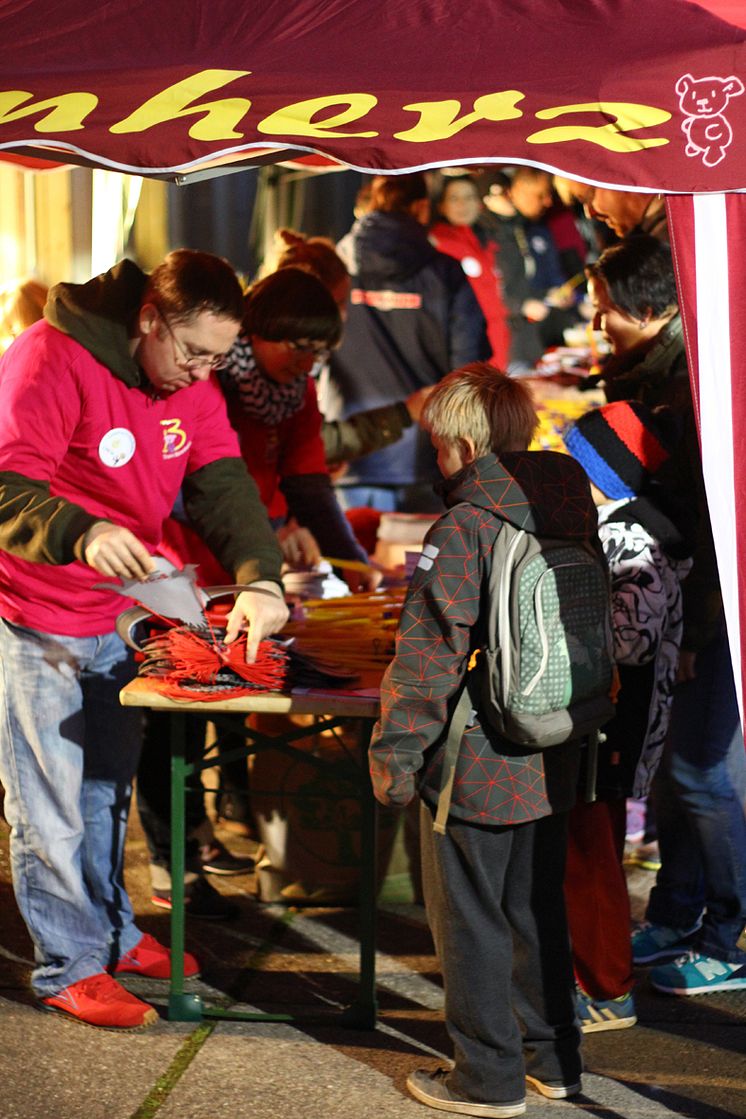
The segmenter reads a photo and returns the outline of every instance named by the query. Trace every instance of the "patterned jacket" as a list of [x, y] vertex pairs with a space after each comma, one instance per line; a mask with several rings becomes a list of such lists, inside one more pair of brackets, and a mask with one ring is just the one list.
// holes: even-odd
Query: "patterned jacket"
[[614, 645], [620, 676], [620, 690], [615, 718], [603, 728], [607, 738], [600, 754], [597, 787], [600, 795], [643, 797], [647, 794], [659, 762], [667, 732], [683, 629], [683, 600], [681, 583], [692, 566], [691, 558], [673, 558], [680, 542], [677, 530], [660, 509], [645, 499], [625, 499], [603, 505], [599, 510], [599, 534], [611, 574]]
[[[597, 517], [584, 471], [568, 455], [541, 451], [485, 456], [444, 483], [443, 494], [449, 509], [430, 529], [403, 608], [394, 659], [384, 675], [381, 693], [381, 718], [374, 731], [370, 752], [371, 773], [376, 799], [387, 805], [406, 805], [417, 792], [430, 805], [437, 805], [443, 748], [449, 716], [459, 696], [472, 652], [482, 644], [487, 559], [502, 524], [506, 520], [528, 531], [573, 540], [596, 541]], [[450, 815], [481, 825], [513, 825], [568, 809], [574, 804], [580, 752], [577, 742], [534, 753], [516, 754], [516, 747], [482, 725], [477, 708], [475, 721], [465, 731], [459, 756]]]

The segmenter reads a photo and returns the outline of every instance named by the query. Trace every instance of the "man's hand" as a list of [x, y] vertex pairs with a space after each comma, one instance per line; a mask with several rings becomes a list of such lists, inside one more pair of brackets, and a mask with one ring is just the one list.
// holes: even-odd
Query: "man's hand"
[[155, 569], [155, 562], [145, 546], [130, 530], [107, 521], [101, 521], [95, 523], [84, 535], [81, 546], [81, 554], [85, 562], [101, 574], [126, 579], [136, 579], [143, 582]]
[[567, 309], [573, 305], [574, 299], [572, 288], [569, 288], [566, 284], [547, 290], [544, 302], [551, 308]]
[[225, 643], [229, 644], [234, 641], [242, 630], [247, 629], [246, 662], [251, 664], [255, 661], [261, 640], [279, 631], [287, 621], [289, 612], [284, 600], [281, 586], [271, 581], [258, 581], [250, 585], [252, 589], [240, 593], [237, 597], [233, 608], [227, 617]]
[[531, 322], [539, 322], [546, 318], [549, 313], [549, 309], [541, 300], [533, 298], [529, 298], [522, 304], [521, 311], [522, 315]]
[[287, 523], [277, 530], [276, 536], [281, 548], [285, 563], [294, 568], [316, 566], [321, 558], [321, 551], [315, 538], [308, 529], [299, 525], [295, 518], [290, 518]]
[[414, 423], [418, 423], [420, 419], [424, 405], [427, 399], [434, 390], [435, 385], [429, 385], [421, 388], [407, 397], [404, 402], [410, 417]]

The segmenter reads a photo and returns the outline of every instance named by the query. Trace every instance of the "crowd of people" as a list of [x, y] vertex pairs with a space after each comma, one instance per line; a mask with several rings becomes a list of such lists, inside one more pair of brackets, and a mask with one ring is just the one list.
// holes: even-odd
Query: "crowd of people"
[[[383, 576], [355, 531], [357, 510], [435, 515], [406, 595], [394, 658], [381, 683], [381, 714], [369, 752], [374, 791], [381, 804], [403, 807], [419, 798], [424, 900], [443, 975], [453, 1066], [409, 1075], [411, 1095], [432, 1108], [506, 1118], [524, 1112], [526, 1085], [552, 1099], [580, 1092], [582, 1033], [635, 1025], [634, 966], [650, 966], [653, 987], [680, 996], [746, 988], [746, 759], [719, 588], [663, 200], [657, 196], [595, 188], [524, 166], [513, 171], [441, 175], [436, 187], [422, 174], [374, 177], [350, 232], [338, 245], [284, 229], [276, 268], [243, 290], [229, 263], [205, 252], [176, 249], [149, 276], [128, 259], [85, 284], [31, 285], [4, 303], [8, 347], [0, 363], [0, 768], [16, 899], [35, 948], [32, 987], [41, 1007], [93, 1025], [129, 1030], [153, 1024], [157, 1012], [118, 981], [128, 974], [169, 977], [170, 950], [139, 929], [123, 880], [123, 854], [133, 781], [150, 857], [153, 904], [170, 907], [168, 751], [162, 716], [120, 707], [117, 693], [135, 673], [130, 653], [113, 629], [122, 598], [96, 586], [101, 578], [147, 579], [158, 552], [179, 563], [197, 563], [203, 584], [242, 584], [226, 623], [226, 643], [247, 630], [247, 659], [287, 621], [281, 574], [333, 555], [352, 592], [374, 590]], [[544, 751], [518, 750], [488, 722], [475, 692], [449, 780], [443, 755], [449, 726], [485, 637], [484, 614], [493, 550], [505, 522], [530, 533], [582, 543], [605, 558], [610, 586], [609, 625], [616, 665], [615, 714], [604, 728], [595, 771], [579, 737]], [[529, 450], [538, 419], [527, 375], [542, 352], [576, 323], [592, 324], [611, 350], [597, 378], [607, 401], [565, 432], [565, 453]], [[207, 879], [252, 869], [217, 839], [201, 791], [191, 790], [187, 804], [187, 914], [221, 920], [239, 912]], [[661, 860], [643, 924], [632, 931], [624, 861], [628, 803], [645, 802]], [[217, 813], [236, 828], [252, 828], [245, 762], [224, 767]], [[204, 747], [202, 724], [195, 721], [188, 748], [196, 758]], [[438, 819], [439, 790], [449, 783], [447, 820]], [[200, 963], [187, 953], [185, 975], [198, 975]]]

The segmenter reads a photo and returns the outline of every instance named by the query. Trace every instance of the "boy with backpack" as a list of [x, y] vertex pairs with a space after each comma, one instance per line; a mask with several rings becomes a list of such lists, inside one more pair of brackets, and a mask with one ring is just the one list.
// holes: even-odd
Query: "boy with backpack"
[[[384, 805], [407, 805], [418, 793], [421, 799], [421, 839], [425, 901], [444, 980], [446, 1024], [455, 1049], [455, 1067], [414, 1071], [406, 1082], [411, 1095], [428, 1106], [445, 1111], [504, 1119], [525, 1113], [526, 1083], [547, 1098], [567, 1098], [581, 1091], [580, 1033], [575, 1017], [574, 984], [562, 889], [568, 812], [575, 802], [581, 743], [566, 727], [548, 750], [538, 750], [529, 733], [523, 746], [492, 727], [495, 701], [479, 689], [480, 669], [470, 670], [472, 655], [490, 640], [490, 570], [502, 532], [518, 543], [532, 537], [565, 546], [567, 562], [590, 565], [593, 582], [580, 575], [581, 597], [588, 607], [580, 620], [581, 640], [557, 628], [542, 636], [543, 654], [524, 667], [508, 657], [518, 676], [529, 675], [528, 699], [546, 691], [545, 668], [561, 683], [556, 715], [569, 726], [570, 675], [592, 678], [600, 697], [596, 720], [608, 718], [612, 666], [608, 647], [608, 586], [596, 534], [597, 519], [586, 475], [568, 455], [527, 449], [538, 421], [528, 388], [480, 362], [451, 373], [440, 382], [426, 403], [421, 423], [429, 430], [444, 480], [439, 487], [448, 509], [429, 531], [402, 611], [395, 656], [382, 681], [381, 714], [369, 750], [375, 797]], [[465, 687], [470, 699], [452, 770], [444, 758], [449, 729]], [[565, 585], [553, 610], [542, 600], [556, 627], [563, 613], [578, 617], [578, 605]], [[513, 641], [520, 648], [519, 618], [513, 626]], [[551, 586], [560, 587], [562, 572], [554, 579], [548, 566]]]

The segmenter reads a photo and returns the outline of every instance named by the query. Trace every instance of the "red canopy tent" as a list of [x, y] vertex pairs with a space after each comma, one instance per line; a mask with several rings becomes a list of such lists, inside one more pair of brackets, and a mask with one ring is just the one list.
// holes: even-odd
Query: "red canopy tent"
[[175, 0], [69, 0], [63, 5], [42, 0], [0, 0], [0, 33], [7, 46], [0, 64], [0, 154], [80, 164], [184, 181], [191, 176], [288, 159], [330, 159], [364, 171], [398, 171], [459, 164], [528, 163], [599, 185], [668, 195], [674, 251], [702, 438], [703, 455], [737, 679], [746, 673], [746, 475], [736, 450], [746, 435], [744, 283], [738, 264], [746, 247], [746, 198], [738, 193], [746, 183], [746, 8], [742, 0], [465, 0], [381, 0], [372, 6], [357, 0], [266, 0], [261, 5]]

